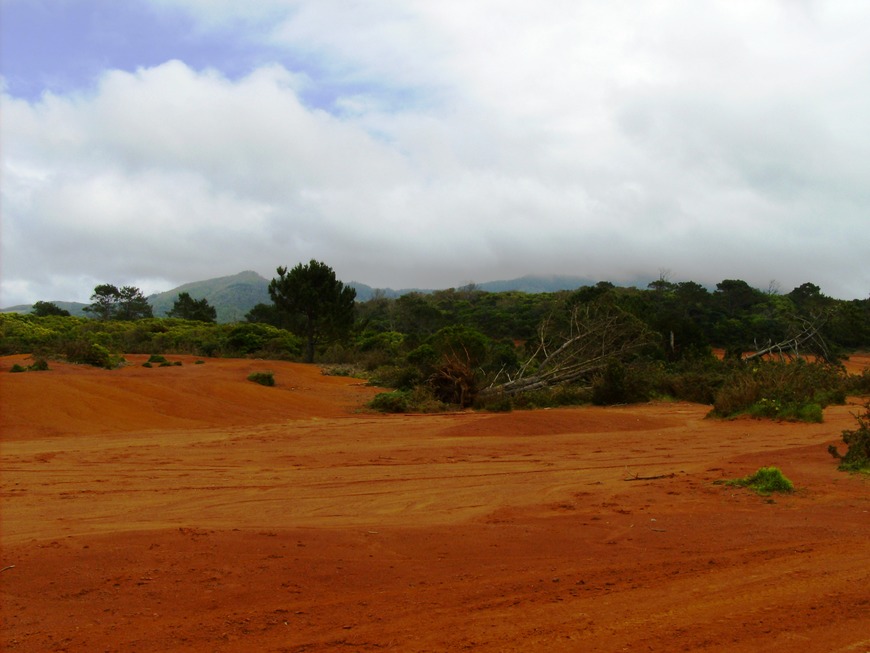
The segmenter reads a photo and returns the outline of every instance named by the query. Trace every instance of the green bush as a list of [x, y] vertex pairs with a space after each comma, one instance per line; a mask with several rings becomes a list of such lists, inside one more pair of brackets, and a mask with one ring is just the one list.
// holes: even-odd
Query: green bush
[[870, 368], [863, 370], [861, 374], [854, 374], [849, 376], [846, 383], [846, 390], [850, 393], [858, 395], [866, 395], [870, 394]]
[[740, 414], [748, 414], [755, 417], [796, 421], [821, 421], [821, 410], [828, 405], [845, 403], [846, 393], [846, 377], [843, 368], [823, 363], [811, 363], [800, 360], [792, 362], [768, 361], [756, 361], [734, 367], [732, 371], [716, 394], [712, 416], [728, 417]]
[[858, 471], [870, 473], [870, 401], [865, 406], [865, 414], [856, 416], [859, 428], [842, 431], [842, 439], [847, 448], [845, 455], [841, 455], [835, 445], [830, 445], [828, 450], [831, 455], [840, 461], [839, 469], [845, 471]]
[[274, 373], [270, 371], [265, 372], [255, 372], [250, 374], [247, 378], [250, 381], [266, 386], [275, 386]]
[[481, 397], [479, 394], [476, 399], [475, 408], [492, 412], [511, 412], [515, 406], [513, 400], [510, 395], [503, 393], [499, 393], [493, 395]]
[[596, 405], [609, 405], [644, 402], [649, 400], [653, 380], [644, 372], [650, 372], [637, 367], [627, 366], [617, 361], [610, 361], [603, 372], [594, 379], [592, 387], [592, 403]]
[[730, 486], [745, 487], [749, 488], [761, 495], [768, 495], [774, 492], [787, 493], [793, 492], [794, 488], [793, 483], [787, 478], [782, 473], [777, 467], [762, 467], [753, 474], [745, 477], [726, 481], [725, 484]]
[[433, 413], [446, 411], [450, 407], [440, 401], [426, 388], [421, 385], [411, 390], [398, 390], [378, 394], [368, 403], [368, 407], [379, 412], [390, 413]]
[[11, 373], [18, 373], [30, 371], [47, 371], [49, 368], [47, 361], [41, 357], [34, 358], [34, 363], [26, 367], [19, 364], [13, 364], [10, 370]]
[[409, 390], [396, 390], [389, 392], [379, 393], [368, 403], [368, 407], [379, 412], [388, 413], [404, 413], [409, 411], [409, 398], [411, 394]]
[[511, 397], [513, 407], [517, 409], [533, 409], [583, 405], [591, 402], [592, 392], [589, 388], [578, 385], [569, 384], [520, 393]]
[[63, 352], [67, 360], [72, 363], [80, 364], [84, 364], [107, 369], [113, 369], [119, 366], [125, 360], [121, 356], [112, 354], [105, 346], [95, 343], [82, 340], [76, 340], [65, 343]]
[[156, 354], [152, 354], [149, 358], [147, 362], [150, 363], [157, 363], [159, 364], [168, 362], [166, 358], [162, 355]]
[[410, 390], [423, 382], [423, 377], [420, 370], [416, 367], [409, 365], [391, 365], [380, 367], [373, 371], [370, 377], [370, 381], [371, 385], [402, 390]]
[[47, 362], [44, 358], [40, 357], [34, 358], [34, 363], [30, 365], [27, 369], [31, 371], [49, 371], [49, 366]]

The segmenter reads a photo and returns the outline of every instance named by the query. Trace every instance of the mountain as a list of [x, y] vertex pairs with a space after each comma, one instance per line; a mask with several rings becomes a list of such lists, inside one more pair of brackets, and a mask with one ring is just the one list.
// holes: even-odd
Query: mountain
[[[56, 301], [51, 302], [60, 308], [68, 311], [73, 316], [84, 317], [88, 315], [83, 310], [88, 304], [78, 302]], [[0, 309], [0, 313], [31, 313], [33, 305], [27, 304], [23, 304]]]
[[[216, 309], [218, 322], [223, 323], [244, 321], [245, 315], [259, 303], [271, 303], [268, 291], [269, 280], [253, 271], [245, 271], [234, 275], [187, 283], [167, 291], [151, 295], [147, 298], [153, 308], [155, 317], [163, 317], [173, 306], [175, 300], [181, 292], [188, 292], [193, 299], [205, 299]], [[580, 277], [552, 275], [548, 276], [527, 275], [516, 279], [487, 282], [473, 285], [480, 290], [493, 293], [512, 291], [531, 293], [542, 293], [576, 289], [585, 285], [594, 285], [596, 281]], [[412, 292], [433, 293], [434, 289], [407, 288], [396, 290], [390, 288], [378, 289], [359, 282], [350, 282], [346, 285], [353, 287], [357, 292], [357, 301], [368, 301], [377, 293], [388, 298], [395, 298]], [[86, 316], [82, 310], [87, 304], [72, 302], [54, 301], [56, 305], [67, 310], [73, 315]], [[30, 313], [32, 305], [19, 305], [1, 309], [0, 312]], [[638, 280], [633, 286], [645, 287], [649, 280]]]
[[194, 299], [207, 299], [208, 303], [216, 309], [218, 322], [222, 323], [243, 321], [246, 314], [258, 303], [271, 303], [268, 291], [269, 281], [254, 271], [245, 271], [235, 275], [188, 283], [171, 290], [149, 296], [148, 301], [152, 305], [155, 317], [161, 317], [171, 310], [176, 299], [181, 292], [187, 292]]
[[[513, 291], [528, 293], [544, 293], [575, 289], [585, 285], [593, 285], [599, 281], [586, 278], [560, 275], [528, 275], [519, 278], [471, 284], [478, 290], [494, 293]], [[407, 288], [397, 290], [390, 288], [376, 288], [357, 282], [350, 282], [349, 285], [357, 289], [357, 301], [366, 301], [370, 299], [376, 292], [388, 298], [395, 298], [413, 292], [428, 294], [437, 291], [433, 289]], [[648, 280], [638, 280], [638, 287], [646, 287]]]

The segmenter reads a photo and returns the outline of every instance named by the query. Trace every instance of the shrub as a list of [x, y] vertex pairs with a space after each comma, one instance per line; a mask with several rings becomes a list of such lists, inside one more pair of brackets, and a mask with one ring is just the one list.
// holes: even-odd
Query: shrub
[[668, 373], [663, 374], [656, 389], [660, 393], [680, 400], [709, 405], [714, 404], [717, 393], [725, 381], [727, 372], [727, 365], [713, 358], [707, 359], [682, 361], [670, 369]]
[[406, 390], [397, 390], [389, 392], [379, 393], [368, 403], [368, 407], [379, 412], [390, 413], [403, 413], [408, 412], [410, 391]]
[[846, 388], [851, 394], [864, 395], [870, 394], [870, 368], [863, 370], [861, 374], [850, 375], [847, 380]]
[[390, 413], [405, 413], [409, 412], [424, 413], [441, 412], [448, 409], [448, 405], [440, 401], [426, 388], [421, 385], [411, 390], [399, 390], [377, 394], [368, 404], [368, 407], [379, 412]]
[[113, 369], [119, 366], [124, 360], [121, 356], [113, 355], [106, 347], [102, 345], [81, 340], [75, 340], [65, 343], [64, 349], [64, 353], [68, 361], [72, 363], [85, 364], [108, 369]]
[[716, 394], [712, 415], [728, 417], [743, 413], [758, 417], [796, 421], [821, 421], [821, 411], [827, 405], [845, 403], [846, 377], [842, 368], [822, 363], [808, 363], [802, 360], [792, 362], [768, 361], [754, 361], [750, 364], [736, 367]]
[[275, 386], [274, 373], [270, 371], [266, 372], [253, 372], [246, 378], [250, 381], [266, 386]]
[[149, 358], [147, 362], [150, 363], [157, 363], [159, 364], [168, 362], [164, 356], [157, 354], [152, 354]]
[[791, 493], [794, 489], [793, 483], [787, 478], [782, 473], [777, 467], [762, 467], [753, 474], [745, 477], [726, 481], [725, 485], [741, 487], [747, 487], [761, 495], [768, 495], [774, 492], [787, 493]]
[[831, 455], [840, 461], [839, 469], [845, 471], [861, 471], [870, 474], [870, 401], [865, 406], [865, 414], [856, 416], [859, 428], [842, 431], [842, 439], [847, 448], [845, 455], [841, 455], [835, 445], [829, 445], [828, 450]]
[[475, 408], [485, 410], [492, 412], [511, 412], [514, 407], [513, 399], [510, 395], [503, 393], [499, 393], [494, 395], [482, 397], [478, 396], [475, 404]]
[[13, 364], [10, 370], [11, 373], [18, 373], [30, 371], [46, 371], [50, 369], [47, 362], [44, 358], [36, 357], [33, 364], [26, 367], [19, 364]]
[[33, 364], [29, 365], [27, 369], [31, 371], [48, 371], [49, 367], [47, 362], [44, 358], [40, 357], [36, 357]]
[[416, 367], [408, 365], [404, 366], [393, 365], [378, 367], [371, 375], [370, 380], [371, 385], [402, 390], [410, 390], [422, 382], [423, 378], [420, 370]]
[[624, 365], [617, 361], [611, 361], [600, 375], [594, 379], [592, 389], [592, 403], [598, 405], [607, 405], [644, 402], [649, 400], [651, 381], [646, 370]]
[[577, 385], [569, 384], [520, 393], [512, 396], [512, 406], [517, 409], [531, 409], [581, 405], [591, 403], [592, 389]]

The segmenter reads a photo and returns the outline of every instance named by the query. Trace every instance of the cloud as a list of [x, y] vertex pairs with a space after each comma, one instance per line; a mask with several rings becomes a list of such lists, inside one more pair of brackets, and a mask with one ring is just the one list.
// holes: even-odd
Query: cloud
[[270, 276], [275, 267], [318, 258], [333, 266], [341, 278], [375, 285], [436, 287], [537, 273], [577, 274], [620, 282], [670, 269], [674, 278], [710, 283], [740, 277], [762, 288], [775, 277], [786, 290], [810, 280], [835, 297], [866, 297], [870, 282], [866, 253], [870, 135], [863, 124], [870, 111], [870, 48], [859, 27], [869, 17], [863, 6], [821, 2], [705, 3], [667, 1], [648, 3], [342, 2], [268, 1], [252, 3], [153, 0], [155, 10], [186, 12], [201, 34], [232, 37], [236, 51], [263, 45], [273, 63], [259, 63], [242, 76], [177, 60], [131, 70], [107, 68], [97, 85], [29, 100], [3, 93], [2, 304], [39, 299], [86, 298], [96, 282], [143, 283], [151, 290], [252, 268]]

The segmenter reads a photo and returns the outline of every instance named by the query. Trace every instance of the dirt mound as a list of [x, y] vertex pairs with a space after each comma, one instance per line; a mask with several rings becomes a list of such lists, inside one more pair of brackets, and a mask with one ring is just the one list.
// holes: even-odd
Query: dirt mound
[[[672, 651], [870, 651], [870, 488], [866, 479], [838, 473], [825, 447], [854, 425], [855, 405], [828, 409], [823, 425], [707, 420], [708, 407], [682, 403], [492, 414], [376, 415], [359, 409], [376, 390], [351, 379], [323, 376], [316, 367], [277, 362], [168, 357], [182, 366], [142, 368], [143, 357], [129, 356], [133, 365], [112, 371], [56, 364], [46, 373], [7, 374], [16, 356], [0, 360], [2, 450], [0, 596], [3, 651]], [[748, 474], [763, 465], [778, 465], [798, 488], [794, 494], [766, 498], [716, 482]], [[268, 389], [245, 380], [249, 372], [273, 370], [278, 386]]]

